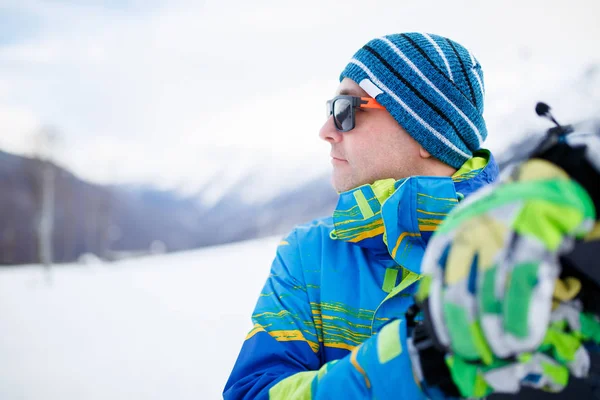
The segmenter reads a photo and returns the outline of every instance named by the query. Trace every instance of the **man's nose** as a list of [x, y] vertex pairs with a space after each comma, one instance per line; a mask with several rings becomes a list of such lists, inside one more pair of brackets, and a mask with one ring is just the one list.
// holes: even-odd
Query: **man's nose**
[[330, 143], [336, 143], [342, 141], [342, 133], [337, 130], [334, 124], [333, 116], [329, 116], [329, 117], [322, 127], [319, 133], [319, 137], [324, 140]]

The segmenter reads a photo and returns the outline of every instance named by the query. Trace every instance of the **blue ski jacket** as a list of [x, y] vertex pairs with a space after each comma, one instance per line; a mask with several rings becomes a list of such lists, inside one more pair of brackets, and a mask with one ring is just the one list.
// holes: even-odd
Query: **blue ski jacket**
[[479, 188], [493, 181], [498, 176], [498, 167], [489, 151], [481, 150], [451, 177], [412, 177], [398, 181], [392, 179], [379, 181], [342, 193], [333, 216], [296, 227], [279, 245], [270, 273], [252, 316], [254, 327], [247, 336], [224, 391], [224, 399], [345, 399], [383, 398], [419, 399], [423, 396], [413, 377], [406, 341], [405, 313], [410, 305], [420, 276], [420, 265], [428, 240], [450, 210], [463, 198]]

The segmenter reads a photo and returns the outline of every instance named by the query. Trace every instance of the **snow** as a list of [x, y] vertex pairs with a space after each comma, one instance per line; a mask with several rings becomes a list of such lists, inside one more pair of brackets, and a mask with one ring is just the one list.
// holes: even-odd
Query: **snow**
[[250, 315], [269, 270], [279, 238], [272, 237], [242, 243], [186, 252], [127, 260], [109, 264], [80, 265], [76, 264], [56, 266], [52, 271], [51, 284], [47, 283], [43, 268], [35, 265], [0, 270], [0, 325], [2, 333], [0, 344], [0, 400], [23, 399], [214, 399], [219, 398], [246, 334], [251, 328]]

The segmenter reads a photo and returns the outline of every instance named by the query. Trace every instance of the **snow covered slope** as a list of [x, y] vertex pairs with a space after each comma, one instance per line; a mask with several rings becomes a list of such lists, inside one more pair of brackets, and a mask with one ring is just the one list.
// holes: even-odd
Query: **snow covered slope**
[[78, 399], [221, 399], [221, 392], [246, 334], [251, 328], [250, 315], [266, 277], [279, 239], [271, 238], [196, 251], [129, 260], [112, 264], [60, 266], [53, 270], [51, 285], [47, 285], [42, 267], [31, 266], [0, 270], [0, 400], [28, 399], [63, 400]]

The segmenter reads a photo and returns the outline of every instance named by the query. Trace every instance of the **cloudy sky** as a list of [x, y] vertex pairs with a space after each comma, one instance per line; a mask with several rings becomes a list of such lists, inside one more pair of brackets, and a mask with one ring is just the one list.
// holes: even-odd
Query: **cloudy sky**
[[597, 0], [484, 2], [473, 0], [440, 1], [364, 0], [247, 1], [125, 0], [0, 0], [0, 150], [29, 154], [33, 150], [33, 135], [43, 127], [52, 127], [60, 134], [54, 152], [59, 161], [81, 176], [100, 182], [145, 182], [174, 187], [238, 173], [259, 162], [266, 169], [278, 166], [287, 171], [300, 171], [307, 176], [328, 169], [328, 145], [319, 141], [317, 135], [324, 118], [324, 101], [333, 95], [340, 72], [357, 49], [373, 37], [404, 31], [425, 31], [451, 37], [470, 48], [483, 65], [487, 87], [486, 112], [490, 133], [487, 146], [500, 149], [508, 133], [516, 131], [516, 126], [507, 126], [505, 117], [519, 108], [528, 107], [584, 73], [589, 66], [600, 61], [599, 27], [600, 4]]

